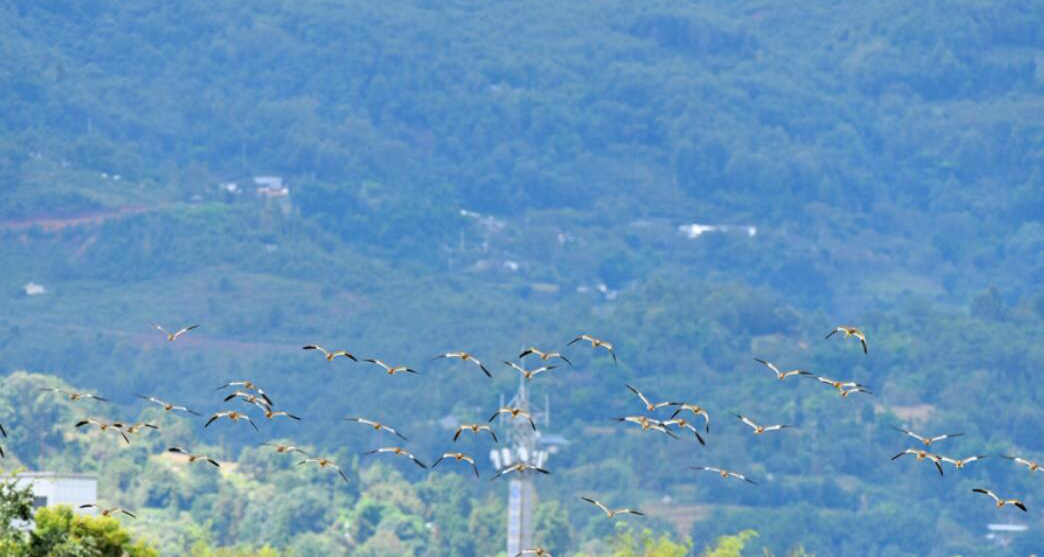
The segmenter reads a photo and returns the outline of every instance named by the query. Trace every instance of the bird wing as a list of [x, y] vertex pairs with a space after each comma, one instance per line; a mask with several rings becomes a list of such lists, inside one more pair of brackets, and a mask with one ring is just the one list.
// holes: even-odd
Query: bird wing
[[150, 322], [151, 325], [165, 334], [169, 334], [167, 330], [161, 326], [155, 323]]
[[937, 436], [930, 438], [930, 441], [933, 442], [940, 441], [949, 438], [956, 437], [964, 435], [964, 433], [953, 433], [951, 434], [945, 434]]
[[777, 425], [773, 425], [764, 427], [764, 431], [769, 431], [782, 430], [780, 429], [794, 427], [786, 424], [779, 424]]
[[1000, 501], [999, 497], [989, 489], [979, 488], [973, 488], [972, 491], [984, 494], [990, 497], [998, 502]]
[[893, 426], [893, 429], [903, 433], [916, 439], [924, 443], [925, 438], [911, 431], [900, 428]]
[[756, 430], [759, 426], [749, 419], [741, 415], [737, 414], [735, 414], [737, 418], [747, 425]]
[[307, 345], [302, 347], [303, 350], [316, 350], [320, 351], [324, 355], [328, 354], [327, 350], [320, 346], [316, 345]]
[[917, 454], [917, 451], [910, 449], [905, 449], [905, 450], [892, 457], [891, 460], [895, 460], [898, 458], [907, 454]]
[[843, 332], [845, 329], [842, 327], [838, 327], [833, 330], [827, 335], [823, 338], [827, 339], [829, 338], [838, 332]]
[[583, 500], [589, 503], [594, 505], [600, 509], [607, 514], [611, 514], [608, 508], [600, 502], [586, 497], [579, 497]]
[[199, 327], [199, 325], [190, 325], [192, 326], [185, 327], [177, 331], [174, 335], [175, 338], [194, 329]]
[[1021, 510], [1027, 513], [1027, 509], [1024, 504], [1020, 501], [1015, 499], [1008, 500], [1008, 502], [1012, 504]]
[[744, 475], [739, 473], [733, 472], [729, 471], [731, 472], [728, 472], [729, 475], [745, 481], [749, 483], [757, 485], [755, 484], [757, 483], [748, 478]]
[[768, 367], [769, 369], [778, 374], [780, 373], [779, 369], [771, 362], [763, 360], [758, 358], [754, 358], [754, 360]]
[[625, 385], [631, 392], [638, 396], [643, 403], [647, 406], [652, 406], [648, 400], [640, 391], [629, 385]]

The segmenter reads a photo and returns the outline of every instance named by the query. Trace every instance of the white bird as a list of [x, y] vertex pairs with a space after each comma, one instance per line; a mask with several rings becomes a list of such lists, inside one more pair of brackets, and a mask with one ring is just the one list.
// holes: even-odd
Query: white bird
[[710, 423], [709, 413], [703, 408], [694, 404], [676, 402], [670, 404], [673, 406], [679, 406], [670, 417], [672, 419], [676, 417], [679, 413], [686, 410], [690, 411], [697, 416], [702, 416], [705, 421], [705, 432], [709, 433], [709, 421]]
[[94, 508], [98, 510], [100, 515], [104, 517], [109, 517], [114, 514], [121, 513], [126, 515], [132, 518], [136, 518], [136, 516], [130, 512], [119, 507], [109, 508], [104, 508], [95, 504], [83, 504], [78, 507], [82, 509], [87, 508]]
[[956, 469], [961, 469], [967, 464], [979, 460], [986, 458], [986, 456], [982, 455], [977, 455], [973, 456], [960, 459], [955, 459], [948, 457], [944, 456], [940, 456], [940, 460], [954, 465]]
[[527, 471], [535, 471], [544, 474], [550, 474], [550, 472], [545, 469], [532, 465], [520, 462], [519, 462], [504, 469], [496, 473], [491, 480], [495, 480], [502, 475], [514, 472], [521, 474]]
[[660, 423], [665, 427], [668, 427], [672, 425], [691, 430], [700, 444], [705, 446], [705, 441], [698, 431], [697, 428], [686, 420], [681, 418], [671, 418]]
[[175, 340], [180, 336], [194, 329], [199, 327], [199, 325], [193, 325], [185, 327], [181, 329], [174, 333], [171, 333], [161, 326], [155, 323], [150, 323], [151, 325], [162, 332], [167, 336], [167, 340], [171, 342]]
[[991, 490], [982, 488], [973, 488], [972, 492], [982, 493], [994, 499], [996, 503], [997, 508], [1001, 508], [1006, 505], [1010, 504], [1020, 509], [1026, 513], [1027, 509], [1021, 501], [1017, 499], [1001, 499], [994, 493]]
[[738, 414], [733, 414], [745, 424], [752, 428], [754, 434], [757, 435], [761, 434], [765, 432], [781, 430], [781, 429], [794, 427], [790, 425], [781, 424], [766, 426], [762, 426], [755, 423], [750, 419]]
[[532, 370], [528, 370], [510, 361], [504, 361], [504, 363], [510, 366], [514, 369], [522, 374], [526, 379], [530, 379], [534, 376], [540, 373], [554, 369], [558, 366], [553, 365], [549, 366], [542, 366]]
[[580, 499], [594, 505], [603, 511], [610, 519], [614, 518], [617, 514], [632, 514], [638, 516], [645, 516], [644, 513], [628, 508], [610, 509], [599, 501], [589, 498], [581, 496]]
[[509, 414], [513, 420], [520, 416], [525, 417], [529, 422], [533, 430], [537, 430], [531, 415], [526, 411], [520, 408], [508, 407], [502, 407], [490, 417], [488, 421], [491, 422], [501, 414]]
[[468, 352], [448, 352], [443, 354], [439, 355], [431, 359], [434, 360], [444, 358], [456, 358], [466, 362], [471, 362], [478, 366], [485, 375], [491, 378], [491, 374], [485, 366], [481, 362]]
[[192, 463], [198, 460], [207, 462], [216, 467], [220, 467], [219, 463], [215, 460], [204, 455], [196, 455], [189, 452], [183, 448], [178, 446], [168, 448], [168, 452], [182, 454], [188, 457], [188, 462]]
[[293, 445], [288, 445], [269, 443], [261, 443], [261, 446], [269, 446], [274, 448], [276, 453], [285, 453], [298, 452], [307, 456], [306, 452]]
[[785, 371], [781, 371], [774, 363], [757, 358], [754, 358], [754, 360], [766, 366], [776, 374], [778, 380], [782, 380], [790, 376], [807, 375], [812, 375], [811, 373], [805, 370], [796, 369]]
[[462, 431], [470, 431], [477, 434], [480, 431], [485, 430], [489, 432], [495, 442], [498, 442], [498, 438], [490, 425], [486, 424], [482, 425], [476, 424], [460, 424], [457, 428], [456, 432], [452, 440], [457, 441]]
[[248, 415], [234, 411], [221, 411], [223, 412], [218, 412], [212, 415], [206, 423], [204, 427], [208, 427], [211, 423], [220, 418], [227, 418], [234, 422], [241, 420], [245, 420], [257, 431], [259, 431], [256, 425]]
[[572, 366], [571, 361], [559, 352], [545, 352], [533, 347], [531, 347], [524, 350], [519, 354], [518, 358], [521, 359], [530, 354], [537, 355], [541, 360], [546, 362], [553, 358], [558, 358], [564, 361], [569, 365]]
[[1023, 465], [1027, 466], [1030, 472], [1044, 472], [1044, 466], [1034, 461], [1031, 461], [1020, 457], [1005, 455], [1001, 455], [1002, 457], [1007, 459], [1012, 460], [1017, 464]]
[[622, 422], [628, 422], [640, 425], [643, 431], [652, 430], [664, 433], [671, 437], [676, 439], [677, 437], [670, 429], [666, 427], [662, 421], [645, 416], [632, 416], [634, 415], [614, 418], [615, 421]]
[[105, 431], [111, 428], [114, 431], [118, 432], [128, 444], [130, 443], [129, 439], [126, 435], [116, 423], [103, 422], [103, 421], [92, 418], [87, 418], [76, 423], [74, 426], [78, 428], [89, 424], [98, 426], [100, 430]]
[[68, 391], [58, 388], [41, 388], [42, 391], [52, 392], [64, 395], [71, 401], [78, 401], [82, 399], [89, 398], [104, 402], [108, 402], [107, 399], [91, 393], [80, 393]]
[[299, 465], [309, 462], [314, 462], [322, 468], [330, 468], [337, 471], [338, 473], [346, 483], [350, 483], [347, 477], [339, 467], [330, 459], [319, 457], [308, 457], [296, 464]]
[[582, 340], [590, 343], [593, 349], [601, 347], [609, 351], [612, 356], [614, 363], [618, 363], [616, 354], [611, 343], [609, 343], [596, 338], [590, 335], [582, 334], [571, 341], [566, 345], [568, 346]]
[[893, 426], [892, 428], [918, 440], [927, 446], [931, 446], [935, 442], [950, 438], [956, 437], [964, 435], [964, 433], [951, 433], [930, 437], [925, 437], [911, 431]]
[[400, 456], [404, 456], [409, 458], [419, 467], [427, 469], [428, 467], [425, 465], [410, 452], [400, 447], [383, 447], [363, 453], [363, 454], [368, 455], [382, 453], [388, 453]]
[[433, 469], [442, 461], [447, 458], [455, 459], [458, 462], [464, 461], [471, 465], [477, 478], [480, 477], [477, 468], [473, 459], [463, 453], [457, 452], [446, 452], [436, 460], [431, 467]]
[[266, 394], [258, 385], [248, 380], [243, 381], [237, 381], [229, 382], [215, 389], [215, 391], [234, 386], [242, 387], [248, 390], [256, 392], [267, 402], [270, 407], [274, 405], [270, 398]]
[[940, 464], [941, 458], [938, 456], [921, 449], [909, 449], [909, 448], [891, 458], [893, 461], [907, 454], [915, 455], [917, 461], [927, 459], [933, 462], [941, 476], [945, 474]]
[[184, 411], [193, 415], [200, 416], [200, 414], [183, 406], [177, 405], [163, 401], [155, 397], [136, 394], [135, 396], [156, 404], [162, 407], [166, 412], [170, 412], [174, 410], [179, 410]]
[[364, 359], [363, 361], [375, 364], [381, 367], [390, 375], [402, 372], [407, 372], [417, 374], [418, 372], [406, 366], [395, 366], [393, 367], [378, 359]]
[[364, 418], [358, 417], [347, 417], [343, 419], [347, 421], [352, 421], [372, 427], [376, 431], [384, 430], [404, 440], [409, 440], [395, 429], [384, 424]]
[[353, 361], [358, 361], [354, 355], [345, 350], [329, 351], [318, 345], [307, 345], [302, 347], [303, 350], [317, 350], [322, 353], [327, 361], [333, 361], [334, 358], [340, 356]]
[[690, 466], [689, 468], [696, 470], [708, 471], [719, 474], [724, 479], [731, 477], [737, 478], [752, 484], [757, 485], [754, 481], [746, 477], [745, 475], [720, 468], [704, 466]]
[[846, 326], [838, 326], [827, 335], [824, 338], [828, 339], [833, 335], [839, 332], [843, 333], [845, 338], [851, 337], [855, 337], [860, 340], [865, 355], [868, 354], [868, 345], [865, 334], [857, 328]]
[[628, 384], [624, 385], [640, 399], [645, 406], [647, 411], [651, 412], [664, 407], [675, 405], [675, 403], [666, 401], [654, 403], [650, 402], [647, 397], [645, 397], [643, 393]]

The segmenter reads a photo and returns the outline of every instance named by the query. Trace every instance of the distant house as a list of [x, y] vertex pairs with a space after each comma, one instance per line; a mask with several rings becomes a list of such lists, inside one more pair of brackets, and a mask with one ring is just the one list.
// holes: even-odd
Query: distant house
[[[24, 472], [17, 475], [16, 486], [20, 488], [30, 485], [33, 493], [33, 508], [57, 505], [67, 505], [73, 508], [75, 512], [92, 515], [96, 513], [95, 509], [79, 509], [80, 505], [96, 503], [97, 495], [97, 476], [92, 474], [80, 474], [45, 472]], [[20, 527], [27, 528], [32, 526], [26, 523]]]
[[276, 176], [254, 176], [253, 181], [257, 186], [256, 193], [261, 196], [268, 198], [275, 198], [288, 196], [290, 192], [289, 188], [284, 184], [282, 177]]

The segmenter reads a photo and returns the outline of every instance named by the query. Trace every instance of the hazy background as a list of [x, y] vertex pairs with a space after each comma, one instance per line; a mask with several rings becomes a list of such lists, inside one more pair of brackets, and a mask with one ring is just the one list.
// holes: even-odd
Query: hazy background
[[[575, 364], [533, 379], [533, 397], [553, 409], [547, 431], [570, 441], [547, 463], [553, 475], [539, 478], [538, 540], [556, 555], [608, 555], [615, 527], [577, 495], [644, 509], [650, 517], [627, 521], [679, 541], [690, 535], [697, 556], [718, 537], [754, 528], [745, 556], [804, 550], [822, 556], [1026, 555], [1044, 547], [1044, 486], [1024, 468], [995, 457], [939, 476], [929, 463], [887, 459], [915, 442], [888, 427], [905, 424], [928, 433], [967, 432], [935, 449], [952, 457], [1000, 453], [1044, 456], [1041, 362], [1044, 358], [1044, 4], [1037, 2], [632, 1], [111, 1], [0, 1], [0, 369], [9, 374], [0, 393], [0, 422], [9, 430], [3, 467], [99, 473], [101, 499], [137, 511], [128, 528], [169, 555], [265, 545], [299, 555], [493, 555], [503, 550], [506, 483], [475, 480], [466, 467], [441, 466], [431, 475], [400, 459], [357, 455], [394, 440], [341, 419], [356, 414], [386, 421], [411, 437], [407, 446], [426, 462], [454, 446], [476, 456], [484, 478], [492, 476], [487, 438], [466, 436], [455, 445], [440, 420], [484, 421], [518, 378], [502, 362], [529, 345], [558, 350], [581, 331], [615, 342], [620, 364], [579, 344], [565, 352]], [[214, 387], [239, 378], [253, 380], [302, 422], [260, 422], [260, 435], [243, 425], [163, 415], [132, 396], [143, 392], [209, 412], [225, 407]], [[712, 412], [707, 447], [639, 433], [608, 418], [642, 410], [624, 382], [656, 398], [699, 402]], [[870, 385], [877, 395], [840, 398], [827, 387], [801, 378], [777, 382], [752, 356]], [[155, 420], [164, 428], [124, 446], [114, 438], [76, 431], [71, 424], [85, 416]], [[416, 367], [422, 375], [388, 377], [369, 365], [326, 361], [299, 348], [310, 342]], [[338, 460], [353, 483], [255, 446], [282, 438]], [[188, 468], [161, 455], [174, 442], [210, 453], [238, 466]], [[113, 403], [70, 403], [35, 388], [55, 384], [102, 393]], [[986, 539], [986, 524], [1011, 520], [1030, 527], [1005, 549]], [[491, 381], [469, 364], [427, 361], [444, 350], [474, 351], [495, 372]], [[799, 429], [754, 439], [730, 411]], [[758, 487], [687, 470], [688, 464], [720, 465], [750, 474]], [[870, 336], [869, 357], [855, 343], [822, 336], [841, 323], [859, 326]], [[972, 486], [1023, 498], [1031, 512], [998, 510]], [[171, 345], [147, 323], [203, 326]], [[278, 176], [287, 189], [260, 194], [254, 176]], [[690, 224], [737, 226], [693, 234]], [[47, 291], [28, 296], [30, 281]]]

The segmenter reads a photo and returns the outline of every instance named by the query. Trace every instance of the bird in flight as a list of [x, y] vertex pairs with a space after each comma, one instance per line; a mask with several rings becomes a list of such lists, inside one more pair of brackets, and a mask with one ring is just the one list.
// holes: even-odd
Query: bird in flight
[[286, 411], [274, 411], [267, 405], [260, 401], [256, 401], [253, 403], [261, 409], [264, 417], [268, 419], [273, 419], [277, 417], [284, 416], [297, 421], [301, 421], [301, 418]]
[[580, 341], [586, 341], [590, 343], [593, 349], [601, 347], [607, 350], [612, 356], [614, 363], [618, 363], [616, 354], [611, 343], [609, 343], [596, 338], [590, 335], [582, 334], [571, 341], [566, 345], [568, 346]]
[[491, 422], [501, 414], [509, 414], [513, 420], [520, 416], [525, 417], [529, 422], [533, 430], [537, 430], [534, 422], [530, 414], [526, 411], [520, 408], [506, 407], [502, 407], [489, 418], [488, 422]]
[[405, 366], [397, 366], [393, 367], [378, 359], [364, 359], [363, 361], [375, 364], [383, 368], [390, 376], [401, 372], [418, 373], [417, 371]]
[[75, 427], [79, 428], [85, 425], [95, 425], [99, 427], [101, 431], [106, 431], [110, 429], [119, 433], [128, 444], [130, 443], [129, 439], [116, 423], [110, 423], [92, 418], [87, 418], [76, 423]]
[[845, 388], [839, 389], [839, 394], [841, 398], [847, 398], [850, 394], [855, 393], [863, 393], [873, 395], [873, 392], [863, 387], [856, 387], [852, 388]]
[[647, 411], [651, 412], [661, 408], [677, 404], [678, 403], [668, 402], [667, 401], [654, 403], [650, 402], [639, 390], [629, 385], [624, 385], [640, 399], [645, 406]]
[[[869, 393], [866, 386], [859, 383], [848, 381], [847, 382], [834, 380], [826, 377], [818, 376], [813, 376], [820, 382], [830, 386], [843, 393], [847, 390], [867, 392]], [[843, 397], [847, 397], [847, 394], [842, 394]]]
[[550, 472], [545, 469], [532, 465], [520, 462], [498, 471], [490, 480], [494, 480], [502, 475], [514, 472], [521, 474], [527, 471], [535, 471], [544, 474], [550, 474]]
[[478, 366], [485, 375], [491, 378], [491, 374], [485, 366], [481, 362], [468, 352], [448, 352], [439, 355], [431, 359], [434, 360], [445, 358], [456, 358], [466, 362], [471, 362]]
[[155, 323], [150, 323], [151, 325], [162, 332], [167, 336], [167, 340], [171, 342], [175, 341], [178, 337], [190, 331], [199, 327], [199, 325], [193, 325], [185, 327], [173, 333], [171, 333], [161, 326]]
[[303, 350], [317, 350], [322, 353], [327, 361], [333, 361], [334, 358], [340, 356], [353, 361], [358, 361], [354, 355], [345, 350], [340, 350], [331, 352], [318, 345], [307, 345], [302, 347]]
[[823, 338], [827, 339], [838, 332], [843, 333], [845, 338], [852, 337], [856, 337], [860, 341], [865, 354], [868, 354], [868, 345], [865, 334], [857, 328], [845, 326], [838, 326]]
[[376, 431], [384, 430], [404, 440], [408, 440], [406, 437], [393, 428], [378, 422], [360, 417], [347, 417], [343, 419], [347, 421], [352, 421], [372, 427]]
[[564, 361], [569, 365], [572, 366], [571, 361], [559, 352], [545, 352], [533, 347], [529, 347], [521, 352], [518, 357], [520, 360], [528, 355], [537, 355], [540, 359], [542, 361], [546, 362], [553, 358], [558, 358]]
[[748, 418], [738, 414], [733, 414], [745, 424], [752, 428], [754, 434], [759, 435], [765, 432], [781, 430], [781, 429], [794, 427], [790, 425], [781, 424], [766, 426], [759, 425]]
[[755, 357], [754, 360], [764, 365], [776, 374], [777, 379], [781, 381], [790, 376], [811, 375], [811, 373], [805, 370], [796, 369], [785, 371], [781, 371], [774, 363], [760, 359]]
[[458, 426], [452, 441], [457, 441], [460, 435], [464, 431], [470, 431], [477, 434], [480, 431], [485, 430], [489, 432], [495, 442], [498, 442], [498, 438], [490, 425], [486, 424], [481, 425], [479, 424], [462, 424]]
[[916, 439], [927, 446], [932, 446], [933, 443], [946, 439], [964, 435], [964, 433], [951, 433], [930, 437], [925, 437], [911, 431], [893, 426], [891, 427], [898, 431]]
[[1013, 461], [1017, 464], [1028, 466], [1027, 467], [1030, 472], [1044, 472], [1044, 466], [1036, 462], [1025, 459], [1021, 457], [1005, 455], [1001, 455], [1002, 457]]
[[109, 508], [104, 508], [95, 504], [83, 504], [78, 507], [82, 509], [89, 508], [93, 508], [98, 510], [100, 515], [104, 517], [109, 517], [114, 514], [121, 513], [126, 515], [132, 518], [136, 518], [136, 516], [130, 512], [119, 507]]
[[270, 409], [270, 403], [260, 394], [254, 394], [250, 392], [240, 391], [238, 390], [226, 396], [223, 400], [225, 402], [232, 400], [234, 398], [240, 398], [245, 402], [249, 404], [256, 404], [264, 408]]
[[709, 433], [709, 421], [710, 423], [709, 413], [703, 408], [694, 404], [675, 402], [677, 403], [671, 403], [672, 406], [679, 406], [669, 418], [673, 419], [680, 413], [686, 410], [691, 411], [694, 415], [703, 417], [705, 421], [705, 432]]
[[615, 421], [622, 422], [627, 422], [634, 423], [642, 427], [642, 431], [651, 430], [649, 429], [664, 433], [671, 437], [676, 439], [678, 437], [659, 420], [645, 416], [626, 416], [622, 417], [614, 418]]
[[298, 452], [307, 456], [307, 453], [293, 445], [288, 445], [269, 443], [261, 443], [261, 446], [268, 446], [273, 447], [276, 453], [285, 453]]
[[242, 387], [245, 389], [256, 392], [268, 403], [269, 407], [274, 405], [271, 400], [261, 388], [256, 384], [248, 380], [240, 381], [229, 382], [213, 390], [219, 390], [234, 386]]
[[686, 420], [681, 418], [671, 418], [660, 423], [665, 427], [668, 427], [672, 425], [691, 430], [700, 444], [705, 446], [705, 442], [703, 438], [699, 433], [697, 428], [692, 424]]
[[960, 459], [955, 459], [948, 457], [944, 456], [940, 456], [940, 460], [954, 465], [956, 469], [961, 469], [967, 464], [979, 460], [986, 458], [986, 456], [982, 455], [977, 455], [973, 456]]
[[101, 397], [92, 393], [80, 393], [68, 391], [58, 388], [41, 388], [42, 391], [52, 392], [64, 395], [71, 401], [78, 401], [84, 399], [89, 398], [104, 402], [109, 402], [106, 398]]
[[617, 514], [632, 514], [638, 516], [645, 516], [644, 513], [628, 508], [610, 509], [599, 501], [587, 497], [581, 496], [580, 499], [597, 507], [603, 511], [610, 519], [614, 518]]
[[941, 458], [938, 456], [921, 449], [909, 449], [909, 448], [891, 458], [893, 461], [907, 454], [915, 455], [917, 461], [927, 459], [933, 462], [941, 476], [945, 474], [940, 464]]
[[459, 462], [464, 461], [471, 465], [477, 478], [480, 477], [477, 468], [473, 459], [463, 453], [457, 452], [447, 452], [441, 456], [432, 464], [431, 468], [434, 469], [442, 461], [447, 458], [452, 458]]
[[367, 455], [383, 453], [388, 453], [400, 456], [404, 456], [409, 458], [419, 467], [427, 469], [427, 466], [425, 465], [410, 452], [400, 447], [383, 447], [363, 453], [363, 455]]
[[154, 424], [142, 422], [131, 424], [125, 424], [121, 422], [114, 422], [111, 426], [118, 428], [128, 434], [134, 434], [143, 429], [146, 428], [156, 430], [160, 428]]
[[215, 460], [204, 455], [196, 455], [191, 453], [179, 446], [169, 447], [167, 452], [170, 452], [185, 455], [190, 463], [198, 461], [204, 461], [209, 463], [216, 467], [220, 467], [220, 464]]
[[321, 468], [330, 468], [337, 471], [338, 473], [346, 483], [350, 483], [347, 477], [339, 467], [330, 459], [319, 457], [308, 457], [296, 464], [299, 465], [309, 462], [314, 462]]
[[1028, 510], [1021, 501], [1017, 499], [1000, 499], [995, 493], [988, 489], [980, 488], [975, 488], [971, 491], [984, 494], [992, 498], [996, 503], [997, 508], [1001, 508], [1009, 504], [1014, 506], [1025, 512]]
[[163, 401], [155, 397], [136, 394], [135, 396], [156, 404], [162, 407], [166, 412], [170, 412], [174, 410], [181, 410], [196, 416], [200, 416], [200, 414], [183, 406], [177, 405]]
[[525, 379], [530, 379], [534, 376], [540, 373], [554, 369], [558, 366], [553, 365], [549, 366], [542, 366], [532, 370], [528, 370], [510, 361], [504, 361], [504, 363], [510, 366], [514, 369], [522, 374]]
[[243, 413], [234, 411], [223, 411], [221, 412], [214, 413], [206, 423], [204, 427], [208, 427], [211, 423], [220, 418], [227, 418], [234, 422], [241, 420], [245, 420], [257, 431], [259, 431], [256, 425], [249, 416]]
[[757, 485], [754, 481], [746, 477], [745, 475], [720, 468], [704, 466], [690, 466], [689, 468], [696, 470], [708, 471], [719, 474], [724, 479], [731, 477], [737, 478], [752, 484]]

